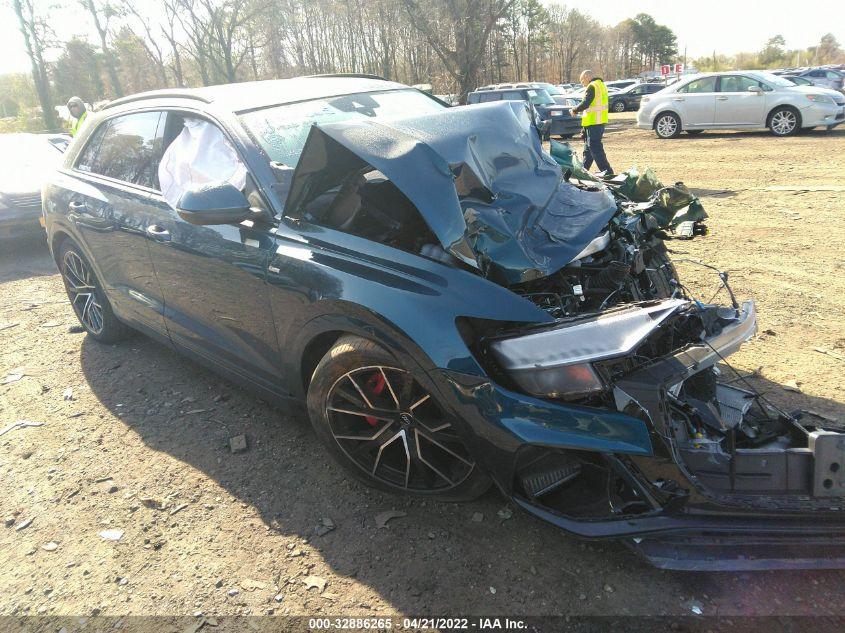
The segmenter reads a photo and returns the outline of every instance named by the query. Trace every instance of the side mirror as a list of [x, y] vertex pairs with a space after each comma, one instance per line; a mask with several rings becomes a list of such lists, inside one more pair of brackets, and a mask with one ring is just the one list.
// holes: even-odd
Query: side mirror
[[226, 224], [240, 222], [251, 215], [250, 205], [245, 195], [230, 182], [208, 184], [189, 190], [182, 194], [177, 204], [177, 212], [182, 219], [189, 223], [196, 225], [209, 225]]
[[759, 95], [763, 93], [762, 87], [758, 86], [749, 86], [747, 89], [748, 92], [751, 92]]

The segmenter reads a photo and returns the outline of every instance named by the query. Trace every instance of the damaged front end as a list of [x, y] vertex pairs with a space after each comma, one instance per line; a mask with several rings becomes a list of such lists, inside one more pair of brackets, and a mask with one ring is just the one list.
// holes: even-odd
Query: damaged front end
[[524, 446], [517, 455], [513, 483], [514, 499], [525, 509], [580, 536], [621, 538], [658, 566], [677, 569], [745, 569], [845, 567], [845, 522], [841, 513], [845, 492], [845, 435], [839, 427], [809, 424], [776, 408], [737, 375], [726, 376], [726, 358], [757, 332], [754, 301], [726, 308], [675, 298], [621, 307], [593, 315], [560, 320], [556, 325], [499, 334], [486, 342], [490, 360], [518, 390], [580, 406], [613, 411], [645, 422], [651, 437], [652, 456], [602, 453], [548, 446]]
[[664, 187], [649, 170], [598, 179], [585, 171], [566, 144], [552, 144], [551, 155], [543, 152], [523, 106], [501, 103], [394, 121], [314, 126], [290, 183], [285, 214], [360, 236], [485, 277], [543, 310], [532, 324], [458, 316], [460, 334], [487, 377], [444, 376], [455, 393], [455, 407], [491, 455], [485, 459], [501, 487], [528, 511], [579, 536], [622, 538], [659, 566], [683, 569], [723, 569], [824, 566], [845, 568], [845, 520], [841, 512], [845, 487], [845, 435], [840, 429], [809, 425], [775, 408], [737, 376], [723, 376], [729, 369], [725, 359], [756, 333], [755, 303], [737, 303], [723, 273], [718, 274], [732, 305], [706, 305], [689, 297], [669, 257], [666, 241], [706, 235], [702, 204], [680, 183]]

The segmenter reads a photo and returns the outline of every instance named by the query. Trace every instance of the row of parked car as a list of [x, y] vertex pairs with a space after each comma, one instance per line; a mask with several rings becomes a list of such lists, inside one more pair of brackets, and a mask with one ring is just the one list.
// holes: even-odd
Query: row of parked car
[[845, 64], [840, 66], [805, 68], [792, 68], [773, 70], [773, 74], [783, 77], [797, 85], [815, 86], [837, 90], [841, 92], [845, 86]]
[[[675, 138], [683, 132], [697, 134], [709, 129], [734, 129], [767, 128], [776, 136], [786, 136], [818, 127], [831, 130], [845, 121], [845, 96], [843, 90], [844, 71], [834, 67], [775, 70], [773, 71], [734, 71], [687, 75], [670, 84], [629, 79], [607, 82], [610, 111], [615, 112], [638, 111], [637, 127], [654, 130], [660, 138]], [[571, 90], [572, 84], [558, 85], [540, 82], [486, 85], [469, 94], [467, 103], [474, 104], [502, 100], [528, 101], [535, 110], [544, 139], [553, 136], [569, 139], [580, 130], [580, 117], [570, 115], [570, 109], [579, 103], [586, 89]]]

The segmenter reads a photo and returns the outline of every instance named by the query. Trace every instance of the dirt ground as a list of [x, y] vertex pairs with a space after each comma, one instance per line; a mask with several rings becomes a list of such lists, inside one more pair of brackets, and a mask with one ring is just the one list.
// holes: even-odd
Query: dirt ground
[[[845, 615], [845, 573], [836, 571], [757, 573], [680, 573], [655, 570], [617, 543], [584, 543], [518, 512], [496, 493], [465, 505], [411, 501], [363, 488], [326, 458], [305, 419], [292, 419], [141, 335], [114, 346], [101, 345], [69, 328], [77, 323], [45, 246], [37, 239], [30, 243], [0, 246], [0, 383], [11, 373], [25, 376], [0, 386], [0, 429], [20, 419], [43, 424], [13, 429], [0, 437], [0, 514], [12, 526], [0, 527], [0, 615], [260, 615], [271, 614], [442, 615], [480, 614], [561, 615], [713, 615]], [[674, 258], [704, 260], [726, 269], [737, 295], [757, 299], [761, 333], [732, 359], [739, 370], [756, 373], [755, 383], [779, 404], [845, 421], [845, 325], [845, 225], [845, 129], [776, 139], [764, 132], [706, 134], [666, 141], [632, 127], [632, 115], [615, 116], [605, 144], [614, 169], [650, 165], [664, 182], [683, 181], [700, 196], [709, 215], [710, 236], [690, 242], [673, 242]], [[681, 262], [682, 278], [708, 300], [715, 286], [711, 274]], [[233, 455], [228, 439], [245, 433], [249, 450]], [[377, 528], [376, 515], [392, 508], [406, 513]], [[317, 530], [330, 521], [333, 531]]]

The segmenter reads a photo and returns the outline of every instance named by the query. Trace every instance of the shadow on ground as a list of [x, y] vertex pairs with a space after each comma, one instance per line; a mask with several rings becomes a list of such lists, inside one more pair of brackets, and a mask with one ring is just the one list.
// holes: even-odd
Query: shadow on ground
[[[789, 572], [749, 574], [676, 573], [652, 569], [621, 544], [609, 542], [584, 543], [517, 511], [505, 521], [496, 514], [508, 504], [495, 490], [473, 504], [428, 503], [389, 495], [366, 488], [350, 479], [327, 457], [304, 416], [285, 414], [158, 344], [140, 336], [114, 346], [103, 346], [86, 337], [81, 346], [81, 368], [95, 396], [151, 449], [169, 454], [215, 481], [237, 499], [256, 508], [268, 529], [309, 539], [334, 572], [370, 586], [398, 611], [409, 613], [519, 613], [523, 614], [600, 613], [689, 613], [689, 596], [707, 596], [708, 604], [724, 613], [757, 614], [778, 613], [779, 595], [791, 609], [795, 587], [816, 584], [831, 588], [826, 601], [821, 592], [814, 598], [821, 614], [843, 612], [837, 589], [845, 578], [840, 572]], [[795, 407], [845, 414], [844, 404], [803, 396]], [[387, 529], [375, 529], [374, 514], [392, 507], [408, 514]], [[228, 438], [246, 433], [250, 449], [244, 454], [230, 455]], [[314, 535], [320, 517], [331, 517], [338, 528], [323, 537]], [[207, 410], [202, 415], [179, 412], [186, 408]], [[476, 511], [484, 514], [482, 523], [471, 520]], [[488, 586], [500, 588], [494, 602]], [[643, 601], [644, 587], [652, 599]]]

